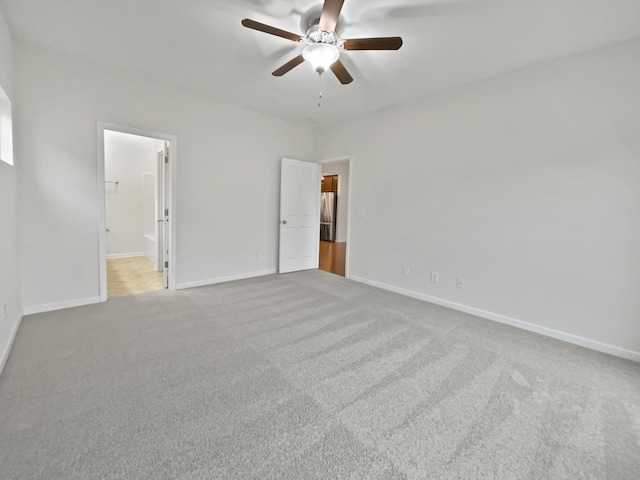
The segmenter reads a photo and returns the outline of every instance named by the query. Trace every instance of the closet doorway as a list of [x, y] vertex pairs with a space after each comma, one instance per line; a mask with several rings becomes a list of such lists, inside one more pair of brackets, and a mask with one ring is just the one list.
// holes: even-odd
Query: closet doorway
[[103, 301], [109, 297], [126, 296], [171, 288], [171, 230], [169, 222], [171, 199], [171, 140], [148, 132], [131, 132], [104, 126], [98, 131], [102, 164], [103, 206], [101, 221], [101, 297]]
[[348, 272], [348, 247], [350, 171], [351, 158], [336, 160], [328, 160], [320, 162], [322, 176], [321, 191], [319, 266], [320, 269], [337, 275], [346, 276]]

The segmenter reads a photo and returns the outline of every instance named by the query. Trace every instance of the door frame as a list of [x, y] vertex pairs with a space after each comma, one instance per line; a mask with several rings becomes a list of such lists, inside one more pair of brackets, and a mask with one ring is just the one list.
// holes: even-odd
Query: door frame
[[[347, 200], [347, 212], [346, 235], [345, 268], [345, 278], [350, 278], [350, 264], [351, 232], [352, 210], [352, 200], [353, 170], [354, 159], [353, 155], [345, 155], [342, 156], [319, 160], [317, 163], [321, 164], [344, 161], [348, 161], [348, 169], [349, 175]], [[320, 171], [320, 175], [322, 175], [322, 165]], [[319, 239], [318, 237], [318, 251], [319, 249]]]
[[99, 271], [99, 290], [101, 303], [107, 300], [107, 275], [106, 232], [105, 171], [105, 155], [104, 134], [105, 130], [141, 136], [168, 142], [170, 155], [169, 160], [169, 179], [165, 178], [165, 182], [169, 182], [168, 186], [169, 196], [169, 246], [168, 259], [169, 263], [168, 282], [168, 290], [176, 290], [177, 266], [176, 244], [177, 218], [177, 163], [178, 153], [177, 136], [159, 132], [106, 122], [97, 121], [97, 179], [99, 211], [98, 221]]

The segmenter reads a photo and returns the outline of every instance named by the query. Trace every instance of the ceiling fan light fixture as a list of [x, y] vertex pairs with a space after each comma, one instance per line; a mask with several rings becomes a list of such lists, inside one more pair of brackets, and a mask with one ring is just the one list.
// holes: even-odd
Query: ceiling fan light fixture
[[[341, 11], [345, 0], [324, 0], [321, 5], [313, 7], [302, 14], [301, 24], [301, 30], [307, 34], [303, 36], [246, 18], [240, 22], [244, 27], [298, 43], [303, 43], [307, 45], [302, 52], [271, 73], [274, 77], [281, 77], [305, 61], [309, 61], [315, 71], [320, 75], [329, 68], [342, 85], [353, 83], [353, 78], [339, 59], [341, 50], [397, 50], [403, 45], [402, 37], [379, 37], [348, 39], [341, 39], [340, 25]], [[293, 0], [252, 0], [265, 4], [270, 3], [293, 2]]]
[[318, 43], [314, 44], [310, 44], [304, 49], [303, 54], [304, 59], [310, 62], [315, 71], [321, 74], [329, 68], [334, 63], [339, 59], [340, 53], [336, 46], [324, 43]]

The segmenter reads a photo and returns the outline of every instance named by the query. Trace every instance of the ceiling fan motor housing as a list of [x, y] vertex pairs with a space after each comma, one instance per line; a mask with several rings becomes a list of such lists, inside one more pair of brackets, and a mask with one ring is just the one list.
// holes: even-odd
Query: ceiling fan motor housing
[[318, 43], [323, 43], [332, 45], [336, 45], [338, 42], [338, 38], [335, 32], [322, 32], [317, 25], [309, 28], [306, 33], [306, 41], [311, 44]]
[[335, 46], [338, 42], [338, 39], [342, 31], [342, 22], [340, 17], [333, 32], [322, 32], [319, 27], [320, 20], [322, 12], [323, 5], [318, 5], [307, 10], [301, 17], [301, 31], [306, 33], [306, 39], [308, 43], [327, 43]]

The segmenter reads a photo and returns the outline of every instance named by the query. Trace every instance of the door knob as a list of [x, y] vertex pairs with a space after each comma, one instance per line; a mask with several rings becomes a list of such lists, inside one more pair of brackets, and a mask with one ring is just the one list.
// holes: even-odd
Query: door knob
[[287, 220], [282, 220], [281, 224], [282, 223], [284, 225], [288, 224], [287, 223]]

